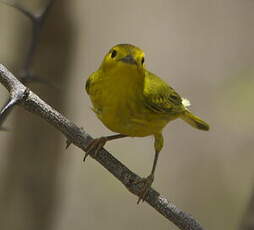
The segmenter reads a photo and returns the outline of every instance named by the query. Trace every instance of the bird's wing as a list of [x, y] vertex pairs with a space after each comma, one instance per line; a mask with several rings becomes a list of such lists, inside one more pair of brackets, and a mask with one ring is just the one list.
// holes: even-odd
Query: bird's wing
[[92, 73], [89, 77], [86, 82], [85, 87], [87, 94], [89, 94], [90, 96], [91, 92], [91, 88], [93, 84], [96, 80], [97, 78], [98, 80], [98, 76], [97, 72], [93, 72], [95, 73]]
[[87, 94], [89, 94], [89, 90], [91, 82], [91, 80], [89, 77], [86, 82], [85, 87]]
[[85, 87], [87, 94], [89, 94], [89, 90], [91, 86], [92, 78], [93, 74], [92, 73], [86, 81]]
[[161, 79], [155, 75], [147, 71], [146, 74], [145, 79], [144, 92], [144, 96], [145, 106], [150, 110], [157, 113], [178, 113], [184, 111], [185, 109], [182, 103], [182, 99], [178, 93]]

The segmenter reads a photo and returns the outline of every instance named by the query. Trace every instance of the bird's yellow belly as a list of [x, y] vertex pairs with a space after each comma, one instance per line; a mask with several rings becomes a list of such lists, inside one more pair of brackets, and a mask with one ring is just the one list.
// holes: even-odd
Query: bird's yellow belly
[[123, 99], [127, 97], [109, 97], [109, 93], [108, 96], [100, 99], [99, 101], [103, 101], [100, 107], [94, 100], [95, 111], [98, 117], [103, 123], [105, 126], [114, 132], [123, 134], [134, 137], [142, 137], [156, 134], [161, 132], [161, 131], [169, 121], [178, 118], [173, 116], [162, 116], [158, 114], [154, 113], [154, 114], [147, 110], [141, 102], [138, 106], [136, 103], [140, 100], [131, 100], [129, 94], [128, 101]]

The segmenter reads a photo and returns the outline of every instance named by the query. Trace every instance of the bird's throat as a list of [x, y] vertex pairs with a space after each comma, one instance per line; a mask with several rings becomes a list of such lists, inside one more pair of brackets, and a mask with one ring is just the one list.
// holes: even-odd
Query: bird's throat
[[107, 89], [103, 90], [107, 90], [109, 94], [117, 96], [129, 98], [136, 97], [142, 94], [143, 93], [144, 85], [144, 78], [142, 72], [140, 72], [136, 66], [130, 66], [126, 64], [128, 68], [113, 68], [110, 70], [104, 72], [104, 79], [102, 79], [106, 82], [105, 84]]

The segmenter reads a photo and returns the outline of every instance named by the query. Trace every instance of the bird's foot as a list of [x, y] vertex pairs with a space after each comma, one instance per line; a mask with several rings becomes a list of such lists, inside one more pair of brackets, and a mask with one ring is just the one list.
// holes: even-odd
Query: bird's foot
[[148, 177], [140, 179], [137, 181], [133, 183], [136, 184], [143, 184], [143, 186], [139, 195], [139, 200], [138, 198], [137, 204], [139, 204], [141, 200], [142, 202], [144, 201], [149, 190], [154, 180], [154, 175], [152, 174], [151, 173]]
[[93, 152], [93, 155], [96, 156], [99, 150], [103, 148], [103, 147], [106, 143], [108, 139], [106, 138], [108, 137], [102, 137], [94, 139], [86, 146], [86, 153], [83, 160], [84, 162], [89, 154]]

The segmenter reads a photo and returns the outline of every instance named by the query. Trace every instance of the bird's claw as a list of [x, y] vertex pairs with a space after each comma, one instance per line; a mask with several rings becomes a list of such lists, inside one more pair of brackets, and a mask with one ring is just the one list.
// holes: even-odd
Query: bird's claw
[[102, 137], [94, 139], [87, 145], [86, 149], [86, 153], [83, 160], [84, 162], [89, 154], [90, 155], [93, 151], [93, 155], [96, 156], [99, 150], [103, 148], [103, 147], [106, 143], [107, 142], [107, 138], [105, 137]]
[[139, 204], [141, 200], [142, 202], [144, 201], [149, 190], [152, 184], [154, 179], [154, 175], [150, 174], [152, 175], [149, 175], [148, 177], [140, 179], [134, 182], [133, 184], [137, 185], [139, 184], [143, 184], [143, 186], [140, 192], [138, 202], [137, 200], [137, 204]]

